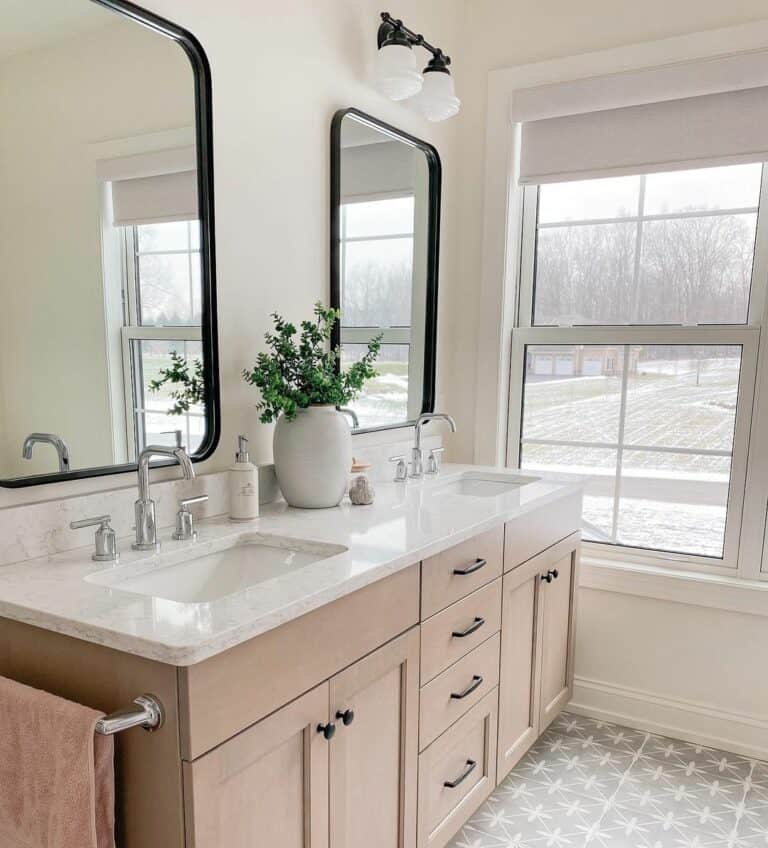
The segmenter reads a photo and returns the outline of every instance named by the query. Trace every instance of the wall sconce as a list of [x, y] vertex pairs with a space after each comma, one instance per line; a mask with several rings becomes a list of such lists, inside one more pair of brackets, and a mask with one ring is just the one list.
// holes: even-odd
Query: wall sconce
[[[401, 20], [395, 19], [387, 12], [381, 12], [382, 22], [378, 31], [378, 52], [376, 66], [375, 84], [378, 91], [394, 101], [399, 101], [411, 98], [411, 105], [429, 121], [441, 121], [456, 115], [460, 107], [460, 100], [456, 97], [453, 79], [448, 68], [452, 60], [443, 51], [427, 42], [421, 34], [416, 34], [405, 26]], [[419, 46], [431, 52], [432, 56], [423, 72], [419, 72], [412, 46]]]

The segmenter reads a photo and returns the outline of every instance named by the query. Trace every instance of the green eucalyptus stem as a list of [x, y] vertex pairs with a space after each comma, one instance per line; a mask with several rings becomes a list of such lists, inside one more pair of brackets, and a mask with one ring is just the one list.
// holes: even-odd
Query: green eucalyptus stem
[[149, 389], [153, 392], [157, 392], [166, 384], [181, 387], [170, 390], [170, 396], [174, 402], [172, 408], [168, 410], [167, 415], [181, 415], [189, 412], [191, 407], [195, 405], [203, 405], [205, 396], [205, 386], [203, 372], [203, 363], [200, 358], [196, 358], [190, 362], [182, 355], [173, 350], [170, 354], [171, 366], [160, 371], [158, 379], [149, 382]]
[[243, 379], [260, 390], [262, 399], [257, 407], [261, 412], [260, 419], [262, 423], [269, 423], [277, 419], [282, 412], [288, 420], [294, 420], [299, 410], [314, 405], [344, 406], [358, 396], [366, 381], [378, 375], [374, 363], [380, 351], [382, 335], [378, 336], [368, 344], [366, 354], [348, 369], [343, 371], [338, 366], [341, 354], [339, 347], [330, 348], [330, 341], [335, 323], [340, 319], [340, 310], [325, 307], [319, 301], [314, 308], [314, 320], [301, 321], [300, 334], [295, 326], [276, 313], [272, 314], [274, 330], [265, 334], [268, 351], [260, 352], [252, 369], [243, 371]]

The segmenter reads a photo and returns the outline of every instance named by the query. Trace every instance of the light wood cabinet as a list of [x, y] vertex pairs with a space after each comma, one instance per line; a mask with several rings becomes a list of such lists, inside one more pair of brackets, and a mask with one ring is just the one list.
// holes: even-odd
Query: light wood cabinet
[[419, 750], [423, 750], [475, 704], [498, 686], [499, 666], [499, 634], [498, 632], [420, 689]]
[[[370, 848], [415, 848], [416, 822], [419, 630], [413, 629], [193, 762], [184, 764], [189, 848], [249, 848], [255, 844], [279, 848], [354, 848], [363, 844]], [[333, 733], [320, 732], [330, 724]]]
[[317, 729], [318, 722], [327, 718], [329, 686], [326, 682], [192, 763], [183, 763], [187, 812], [187, 845], [191, 848], [250, 848], [255, 845], [267, 845], [271, 848], [328, 848], [328, 787], [329, 743]]
[[[154, 692], [166, 705], [166, 724], [155, 734], [127, 733], [117, 741], [118, 848], [137, 848], [157, 844], [169, 848], [360, 848], [442, 848], [572, 697], [575, 605], [579, 558], [579, 533], [557, 540], [551, 537], [578, 519], [575, 500], [550, 521], [539, 512], [480, 535], [191, 667], [176, 668], [0, 618], [0, 674], [107, 711], [121, 707], [139, 692]], [[332, 723], [334, 732], [319, 732]]]
[[498, 693], [495, 689], [473, 707], [424, 751], [419, 758], [419, 848], [442, 848], [491, 792], [496, 784], [496, 758]]
[[536, 558], [504, 575], [503, 582], [499, 709], [498, 779], [503, 778], [531, 746], [538, 736], [539, 714], [538, 659], [538, 638], [540, 611], [541, 564]]
[[502, 779], [510, 771], [567, 703], [572, 694], [575, 623], [575, 594], [580, 540], [577, 532], [504, 575], [502, 593], [502, 611], [499, 710], [498, 779]]
[[554, 576], [551, 582], [541, 581], [540, 663], [539, 730], [540, 735], [568, 703], [573, 693], [575, 635], [576, 591], [579, 560], [579, 535], [575, 534], [552, 547], [538, 557], [542, 563], [542, 577], [546, 573]]
[[421, 619], [426, 619], [500, 576], [502, 572], [504, 553], [504, 526], [499, 526], [424, 560], [421, 567]]
[[[333, 848], [414, 848], [416, 840], [416, 803], [417, 781], [419, 630], [414, 628], [330, 680], [330, 714], [337, 727], [329, 746], [330, 766], [330, 840]], [[343, 724], [353, 716], [350, 724]]]
[[497, 579], [431, 617], [421, 625], [421, 682], [425, 684], [483, 642], [499, 629], [501, 606], [500, 602], [501, 588], [501, 579]]

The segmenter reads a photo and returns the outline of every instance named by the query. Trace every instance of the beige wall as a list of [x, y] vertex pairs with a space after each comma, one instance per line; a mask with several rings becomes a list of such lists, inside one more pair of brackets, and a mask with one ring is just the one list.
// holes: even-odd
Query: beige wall
[[26, 435], [33, 430], [59, 433], [69, 444], [74, 468], [112, 464], [113, 458], [101, 257], [101, 193], [92, 144], [193, 124], [194, 116], [192, 74], [185, 53], [173, 43], [130, 22], [120, 21], [51, 45], [15, 55], [0, 64], [0, 185], [0, 253], [4, 260], [0, 276], [0, 382], [3, 392], [4, 455], [0, 453], [0, 478], [56, 471], [56, 454], [50, 447], [38, 446], [31, 461], [21, 460], [21, 446]]

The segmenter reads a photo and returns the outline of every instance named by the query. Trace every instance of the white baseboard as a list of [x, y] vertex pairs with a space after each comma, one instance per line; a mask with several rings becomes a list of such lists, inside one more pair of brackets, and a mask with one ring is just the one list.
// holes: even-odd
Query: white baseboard
[[602, 681], [576, 677], [574, 684], [574, 697], [566, 709], [571, 712], [691, 742], [768, 761], [768, 718], [745, 714], [734, 714], [709, 705], [666, 697], [659, 694], [612, 684]]

